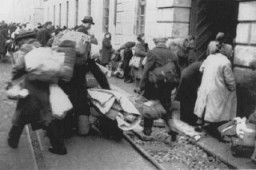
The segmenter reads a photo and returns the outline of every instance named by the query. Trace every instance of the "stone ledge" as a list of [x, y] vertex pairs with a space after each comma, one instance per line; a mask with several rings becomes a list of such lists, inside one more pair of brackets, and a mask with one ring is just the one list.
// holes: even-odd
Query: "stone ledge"
[[234, 52], [235, 54], [234, 60], [234, 64], [246, 66], [250, 66], [252, 62], [256, 62], [256, 47], [248, 46], [241, 46], [237, 45], [235, 48]]

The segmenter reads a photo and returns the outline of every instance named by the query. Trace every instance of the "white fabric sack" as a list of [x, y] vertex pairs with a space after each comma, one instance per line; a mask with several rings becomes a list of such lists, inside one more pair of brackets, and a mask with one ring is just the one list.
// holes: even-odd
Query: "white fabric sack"
[[63, 53], [59, 53], [47, 47], [39, 47], [41, 48], [36, 48], [26, 54], [25, 59], [26, 71], [30, 72], [30, 77], [37, 80], [46, 81], [52, 81], [54, 82], [58, 80], [60, 74], [63, 69], [65, 58], [65, 54]]
[[68, 97], [60, 87], [56, 84], [52, 84], [51, 86], [50, 84], [50, 103], [53, 116], [59, 119], [63, 119], [68, 111], [73, 108], [72, 104], [69, 99]]
[[136, 56], [133, 56], [130, 61], [129, 64], [129, 66], [133, 67], [132, 66], [136, 68], [139, 68], [140, 64], [141, 58]]

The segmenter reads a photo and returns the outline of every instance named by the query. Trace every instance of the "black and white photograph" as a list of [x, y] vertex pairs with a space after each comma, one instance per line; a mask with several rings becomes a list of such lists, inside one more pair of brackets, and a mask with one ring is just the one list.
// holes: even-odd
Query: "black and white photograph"
[[203, 170], [256, 169], [256, 0], [0, 0], [0, 170]]

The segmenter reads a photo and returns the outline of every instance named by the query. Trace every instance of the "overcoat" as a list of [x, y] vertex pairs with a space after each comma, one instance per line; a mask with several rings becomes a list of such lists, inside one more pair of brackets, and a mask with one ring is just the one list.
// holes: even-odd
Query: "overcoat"
[[206, 60], [203, 63], [200, 69], [203, 72], [202, 81], [198, 91], [198, 97], [195, 106], [194, 113], [199, 117], [209, 122], [215, 122], [228, 121], [236, 116], [237, 103], [236, 94], [236, 85], [234, 76], [232, 71], [231, 64], [227, 57], [220, 53], [216, 53], [218, 54], [213, 54], [208, 56]]

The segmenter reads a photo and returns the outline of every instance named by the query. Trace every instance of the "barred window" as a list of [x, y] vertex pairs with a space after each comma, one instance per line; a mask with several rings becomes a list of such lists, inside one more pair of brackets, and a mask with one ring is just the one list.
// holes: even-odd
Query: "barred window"
[[92, 4], [91, 0], [88, 0], [88, 16], [91, 16], [92, 14], [91, 7], [92, 9]]
[[104, 0], [103, 9], [103, 30], [104, 32], [108, 32], [109, 28], [109, 4], [110, 4], [109, 0]]
[[137, 34], [140, 34], [145, 32], [145, 16], [146, 4], [146, 0], [140, 0], [139, 3], [138, 7], [138, 11], [137, 26]]
[[61, 18], [62, 8], [62, 4], [60, 2], [59, 7], [59, 25], [61, 28]]
[[75, 25], [78, 25], [78, 18], [79, 10], [78, 12], [79, 8], [79, 0], [76, 0], [75, 9]]
[[66, 25], [68, 28], [69, 24], [69, 1], [66, 1]]

